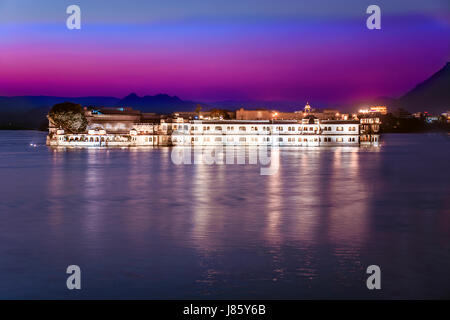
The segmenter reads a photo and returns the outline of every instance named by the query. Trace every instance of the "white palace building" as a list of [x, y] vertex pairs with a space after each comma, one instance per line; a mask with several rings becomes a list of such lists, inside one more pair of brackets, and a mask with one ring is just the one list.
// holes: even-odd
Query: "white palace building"
[[265, 120], [245, 121], [241, 120], [215, 121], [192, 121], [188, 123], [173, 124], [174, 128], [171, 137], [171, 145], [234, 145], [238, 146], [243, 145], [264, 145], [297, 146], [352, 145], [358, 145], [362, 142], [367, 142], [371, 143], [378, 142], [379, 136], [371, 136], [370, 140], [361, 138], [360, 121], [354, 121], [335, 120], [321, 121], [317, 119], [310, 118], [299, 121], [275, 121]]
[[357, 146], [361, 144], [377, 145], [379, 141], [379, 133], [380, 123], [379, 118], [373, 117], [350, 120], [320, 120], [312, 115], [308, 115], [302, 119], [290, 120], [189, 120], [178, 117], [163, 117], [152, 114], [142, 114], [138, 111], [127, 108], [113, 109], [106, 108], [98, 110], [85, 110], [85, 115], [88, 121], [86, 132], [80, 133], [69, 133], [58, 127], [49, 119], [49, 134], [47, 138], [47, 145], [69, 147], [123, 147], [146, 146], [215, 146], [219, 145], [230, 146], [250, 146], [266, 145], [289, 146]]

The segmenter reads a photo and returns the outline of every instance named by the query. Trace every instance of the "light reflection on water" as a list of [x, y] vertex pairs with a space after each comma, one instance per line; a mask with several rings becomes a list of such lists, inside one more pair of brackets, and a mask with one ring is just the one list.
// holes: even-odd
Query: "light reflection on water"
[[[449, 297], [450, 242], [448, 150], [448, 140], [440, 136], [386, 135], [382, 147], [299, 148], [282, 149], [279, 154], [280, 168], [274, 175], [261, 176], [259, 165], [174, 165], [171, 161], [171, 148], [91, 149], [51, 149], [43, 146], [44, 134], [36, 132], [0, 132], [1, 214], [0, 241], [0, 297], [63, 298], [278, 298], [418, 298]], [[65, 268], [70, 264], [79, 264], [83, 271], [84, 290], [74, 294], [65, 289]], [[369, 292], [365, 286], [365, 268], [371, 264], [379, 264], [383, 273], [383, 291]], [[29, 149], [29, 140], [40, 141], [38, 148]], [[423, 162], [430, 163], [425, 172]]]

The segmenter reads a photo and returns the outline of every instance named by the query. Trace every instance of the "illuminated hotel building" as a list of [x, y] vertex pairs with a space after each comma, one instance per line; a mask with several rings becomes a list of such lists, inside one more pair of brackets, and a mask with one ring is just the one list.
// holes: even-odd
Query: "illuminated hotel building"
[[47, 144], [52, 146], [95, 147], [167, 146], [179, 146], [196, 145], [203, 146], [220, 145], [245, 146], [249, 145], [310, 146], [377, 144], [379, 140], [380, 123], [378, 118], [362, 118], [358, 120], [321, 120], [310, 114], [301, 119], [283, 120], [279, 119], [263, 120], [187, 120], [180, 117], [173, 118], [150, 114], [142, 114], [138, 111], [125, 108], [116, 109], [85, 110], [88, 125], [85, 132], [75, 134], [66, 132], [56, 126], [49, 118], [49, 134], [47, 138]]
[[[172, 145], [201, 145], [205, 146], [214, 145], [269, 145], [292, 146], [349, 145], [359, 145], [360, 141], [360, 121], [354, 121], [335, 120], [321, 121], [311, 117], [298, 121], [265, 120], [255, 121], [244, 121], [240, 120], [228, 121], [193, 121], [178, 125], [171, 135], [171, 139]], [[375, 136], [371, 142], [378, 142], [379, 137]]]
[[387, 107], [385, 106], [373, 106], [368, 109], [361, 109], [360, 108], [359, 113], [365, 114], [370, 113], [378, 113], [382, 115], [386, 115], [387, 113]]

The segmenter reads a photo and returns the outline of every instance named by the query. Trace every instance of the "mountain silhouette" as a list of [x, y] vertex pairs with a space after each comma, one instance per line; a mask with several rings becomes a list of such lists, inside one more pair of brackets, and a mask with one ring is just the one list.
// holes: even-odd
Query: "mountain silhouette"
[[13, 128], [28, 129], [44, 128], [47, 122], [46, 115], [52, 106], [58, 103], [69, 101], [80, 104], [84, 106], [89, 105], [97, 105], [114, 106], [118, 105], [119, 99], [110, 97], [81, 97], [77, 98], [45, 96], [19, 96], [15, 97], [0, 97], [0, 128], [5, 129]]
[[132, 107], [140, 110], [144, 112], [152, 112], [165, 114], [177, 111], [190, 111], [194, 110], [197, 103], [188, 101], [184, 101], [176, 96], [170, 96], [166, 94], [159, 94], [152, 96], [148, 95], [141, 97], [134, 93], [132, 93], [127, 96], [119, 101], [119, 105], [128, 107]]
[[166, 94], [159, 94], [152, 96], [148, 95], [141, 97], [134, 93], [132, 93], [122, 99], [113, 97], [69, 97], [35, 96], [0, 97], [0, 128], [27, 128], [34, 129], [44, 127], [47, 121], [46, 115], [52, 106], [58, 103], [69, 101], [80, 104], [83, 106], [108, 107], [132, 107], [143, 112], [167, 114], [177, 111], [193, 111], [198, 103], [189, 101], [184, 101], [175, 96], [170, 96]]
[[413, 89], [397, 100], [397, 105], [411, 112], [426, 111], [436, 114], [446, 111], [450, 109], [450, 62], [447, 62], [445, 66], [429, 78], [419, 84]]

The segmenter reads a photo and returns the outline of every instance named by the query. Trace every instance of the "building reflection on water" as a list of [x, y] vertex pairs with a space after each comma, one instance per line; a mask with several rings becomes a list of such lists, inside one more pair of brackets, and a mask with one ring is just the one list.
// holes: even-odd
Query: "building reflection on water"
[[[242, 234], [248, 234], [244, 240], [261, 244], [266, 247], [265, 254], [271, 256], [272, 282], [282, 279], [286, 270], [286, 260], [291, 259], [284, 250], [286, 243], [292, 243], [291, 250], [295, 251], [300, 264], [293, 270], [288, 270], [300, 277], [312, 280], [318, 276], [318, 265], [319, 255], [324, 253], [317, 250], [317, 244], [327, 237], [331, 253], [338, 263], [336, 273], [359, 272], [361, 267], [359, 251], [367, 236], [367, 206], [370, 199], [369, 180], [365, 180], [359, 173], [359, 148], [318, 149], [282, 151], [282, 161], [287, 160], [289, 171], [282, 164], [277, 174], [266, 176], [258, 176], [254, 166], [249, 166], [238, 175], [233, 174], [235, 166], [201, 164], [193, 166], [193, 174], [190, 180], [193, 208], [192, 212], [193, 220], [190, 238], [200, 257], [206, 261], [210, 261], [212, 255], [235, 242], [236, 247], [249, 245], [243, 241]], [[214, 283], [214, 277], [222, 272], [212, 267], [213, 261], [206, 269], [205, 279], [199, 281]], [[228, 197], [227, 187], [233, 189], [238, 185], [243, 193], [232, 195], [241, 198], [238, 206], [232, 205], [235, 200]], [[253, 178], [247, 178], [249, 170]], [[183, 180], [179, 182], [185, 185], [187, 181]]]
[[[361, 270], [359, 251], [370, 234], [367, 215], [371, 195], [370, 182], [361, 171], [360, 148], [325, 148], [283, 149], [272, 154], [281, 165], [274, 175], [260, 176], [260, 165], [216, 164], [175, 165], [171, 161], [170, 148], [149, 149], [107, 150], [95, 149], [59, 152], [53, 151], [53, 164], [49, 186], [51, 224], [57, 226], [74, 217], [64, 216], [67, 187], [72, 184], [80, 193], [76, 220], [81, 218], [82, 241], [98, 251], [119, 233], [122, 240], [129, 245], [129, 254], [141, 255], [140, 259], [154, 259], [152, 250], [159, 242], [196, 253], [197, 282], [203, 295], [213, 293], [217, 285], [239, 270], [260, 281], [278, 282], [296, 279], [308, 288], [319, 278], [324, 267], [323, 256], [328, 256], [338, 278]], [[233, 263], [234, 267], [229, 267], [230, 262], [223, 260], [236, 254], [249, 257]], [[260, 263], [258, 272], [252, 275], [253, 263]], [[70, 171], [71, 165], [82, 170]], [[112, 230], [117, 234], [108, 234]]]
[[51, 163], [52, 161], [52, 169], [49, 174], [48, 191], [49, 196], [48, 199], [48, 213], [49, 225], [54, 232], [58, 232], [61, 228], [57, 228], [64, 222], [64, 202], [63, 197], [65, 193], [65, 189], [66, 185], [64, 175], [64, 170], [63, 172], [62, 167], [64, 160], [64, 153], [60, 152], [56, 152], [56, 149], [52, 154]]

